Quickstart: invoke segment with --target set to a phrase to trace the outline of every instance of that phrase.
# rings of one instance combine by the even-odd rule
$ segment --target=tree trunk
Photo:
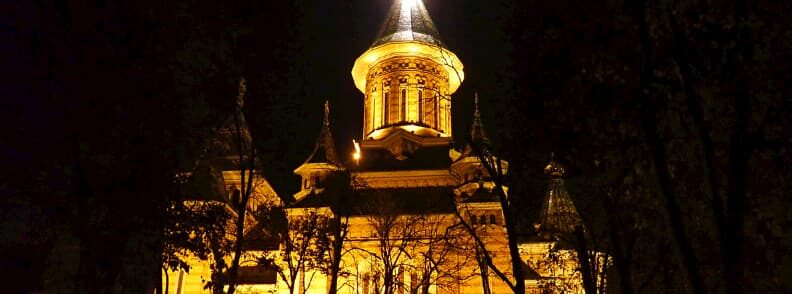
[[[168,270],[167,268],[163,268],[165,275],[165,284],[164,293],[162,287],[162,285],[161,284],[157,286],[157,293],[162,294],[168,294],[169,290],[169,277]]]
[[[336,294],[338,286],[338,277],[340,269],[340,261],[342,253],[343,247],[343,243],[346,233],[344,233],[345,228],[341,220],[341,216],[336,216],[333,220],[334,232],[334,236],[331,261],[330,276],[330,283],[328,291],[329,294]]]
[[[596,289],[595,278],[594,272],[592,267],[586,240],[582,225],[581,227],[579,224],[575,229],[575,233],[577,240],[577,255],[579,262],[580,269],[582,276],[584,288],[587,293],[597,293]]]
[[[651,81],[653,79],[652,48],[646,14],[646,2],[642,0],[634,4],[634,16],[638,26],[641,47],[643,54],[643,62],[640,77],[640,83],[639,94],[643,102],[642,106],[642,123],[651,153],[661,192],[665,200],[665,209],[671,228],[672,233],[683,261],[689,283],[694,293],[704,293],[704,286],[699,274],[696,258],[682,222],[681,211],[672,186],[666,155],[665,147],[657,133],[657,119],[654,105],[649,96]]]
[[[513,220],[513,211],[508,203],[500,180],[496,181],[496,186],[502,207],[504,210],[504,221],[507,231],[507,236],[511,260],[513,275],[515,282],[515,294],[521,294],[525,293],[525,274],[522,265],[522,259],[520,255],[516,237],[517,233]],[[501,171],[499,166],[498,168],[499,176]]]
[[[616,222],[615,215],[612,213],[607,213],[607,222],[609,235],[613,249],[614,264],[619,274],[619,286],[622,294],[632,294],[632,287],[631,283],[632,279],[632,270],[631,272],[632,261],[631,252],[626,252],[622,246],[622,239],[624,236],[619,234],[619,228]],[[606,203],[605,207],[613,207],[610,203]]]
[[[491,294],[491,289],[489,284],[488,267],[484,258],[482,254],[481,250],[487,250],[476,246],[476,255],[479,266],[480,274],[482,282],[482,294]]]
[[[736,86],[734,99],[735,121],[730,137],[729,150],[727,204],[727,224],[726,237],[730,242],[721,245],[724,251],[724,279],[727,293],[740,293],[744,292],[743,277],[743,252],[745,181],[747,165],[753,146],[749,146],[746,132],[749,122],[751,105],[750,101],[751,95],[749,91],[749,79],[747,65],[752,59],[752,49],[748,39],[749,27],[747,12],[748,7],[744,0],[735,0],[735,16],[737,33],[735,40],[738,57],[734,61],[735,82]]]

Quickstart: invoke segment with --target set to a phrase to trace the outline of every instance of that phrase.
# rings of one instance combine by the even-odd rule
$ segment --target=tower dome
[[[356,86],[364,95],[364,140],[378,140],[386,137],[390,129],[401,128],[419,136],[428,137],[451,137],[451,96],[458,88],[464,79],[463,65],[456,55],[445,47],[429,14],[421,0],[395,0],[374,42],[355,62],[351,73]]]

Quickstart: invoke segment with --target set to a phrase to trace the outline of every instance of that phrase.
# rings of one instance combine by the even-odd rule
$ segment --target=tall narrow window
[[[367,132],[371,132],[374,129],[378,127],[377,122],[377,118],[378,114],[376,106],[377,106],[377,99],[378,99],[376,86],[373,86],[371,92],[370,97],[371,97],[370,101],[370,105],[368,105],[368,110],[369,116],[367,120]]]
[[[433,103],[434,102],[434,126],[432,126],[436,129],[439,129],[439,100],[437,94],[435,93],[434,99]]]
[[[423,114],[424,116],[423,109],[423,99],[422,95],[423,91],[419,89],[418,94],[418,121],[421,123],[423,123]]]
[[[371,107],[372,119],[371,125],[372,123],[372,129],[371,127],[370,131],[378,127],[378,122],[377,116],[378,118],[377,108],[377,104],[376,102],[378,98],[376,95],[376,93],[372,93],[372,103]]]
[[[389,114],[389,103],[388,94],[383,88],[383,121],[382,125],[386,125],[388,124]]]
[[[407,90],[406,89],[402,89],[401,92],[401,120],[406,121],[407,119],[406,115],[407,103],[407,99],[406,94]]]

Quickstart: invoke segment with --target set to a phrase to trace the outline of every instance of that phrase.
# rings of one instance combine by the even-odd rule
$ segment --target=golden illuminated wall
[[[367,137],[374,131],[388,126],[406,124],[413,124],[433,129],[447,136],[451,136],[451,109],[448,72],[442,66],[430,58],[415,56],[397,56],[382,60],[371,67],[366,77],[366,87],[364,103],[364,132]]]

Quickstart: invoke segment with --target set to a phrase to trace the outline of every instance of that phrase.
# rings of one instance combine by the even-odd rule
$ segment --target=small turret
[[[490,141],[486,134],[481,118],[479,107],[479,97],[476,91],[474,98],[474,113],[473,122],[470,131],[470,135],[473,142],[479,144],[488,146],[490,143]]]
[[[461,185],[459,190],[471,195],[478,189],[486,188],[489,194],[494,186],[493,178],[491,177],[487,168],[482,164],[481,159],[476,151],[486,152],[490,147],[490,139],[487,137],[484,125],[482,121],[478,103],[478,93],[475,93],[474,100],[474,110],[472,122],[469,131],[471,135],[464,140],[468,141],[460,152],[452,148],[449,152],[450,158],[453,162],[450,167],[452,174],[456,175]],[[500,161],[501,174],[506,175],[508,172],[508,162],[504,160],[492,156],[493,163]],[[508,187],[503,186],[504,191],[508,192]],[[498,200],[492,194],[491,199]],[[486,155],[489,158],[491,154]]]
[[[563,178],[565,171],[563,166],[555,161],[553,155],[551,155],[551,160],[544,169],[545,174],[551,177],[545,196],[538,222],[534,225],[540,237],[546,239],[558,239],[562,235],[571,235],[574,231],[576,226],[581,225],[581,219],[579,214],[570,195],[565,187]]]
[[[321,192],[324,186],[323,181],[330,173],[344,169],[335,150],[335,146],[330,129],[329,116],[329,102],[325,100],[323,123],[313,151],[303,164],[293,171],[302,177],[302,186],[301,191],[294,195],[296,200],[300,200],[312,192]]]

